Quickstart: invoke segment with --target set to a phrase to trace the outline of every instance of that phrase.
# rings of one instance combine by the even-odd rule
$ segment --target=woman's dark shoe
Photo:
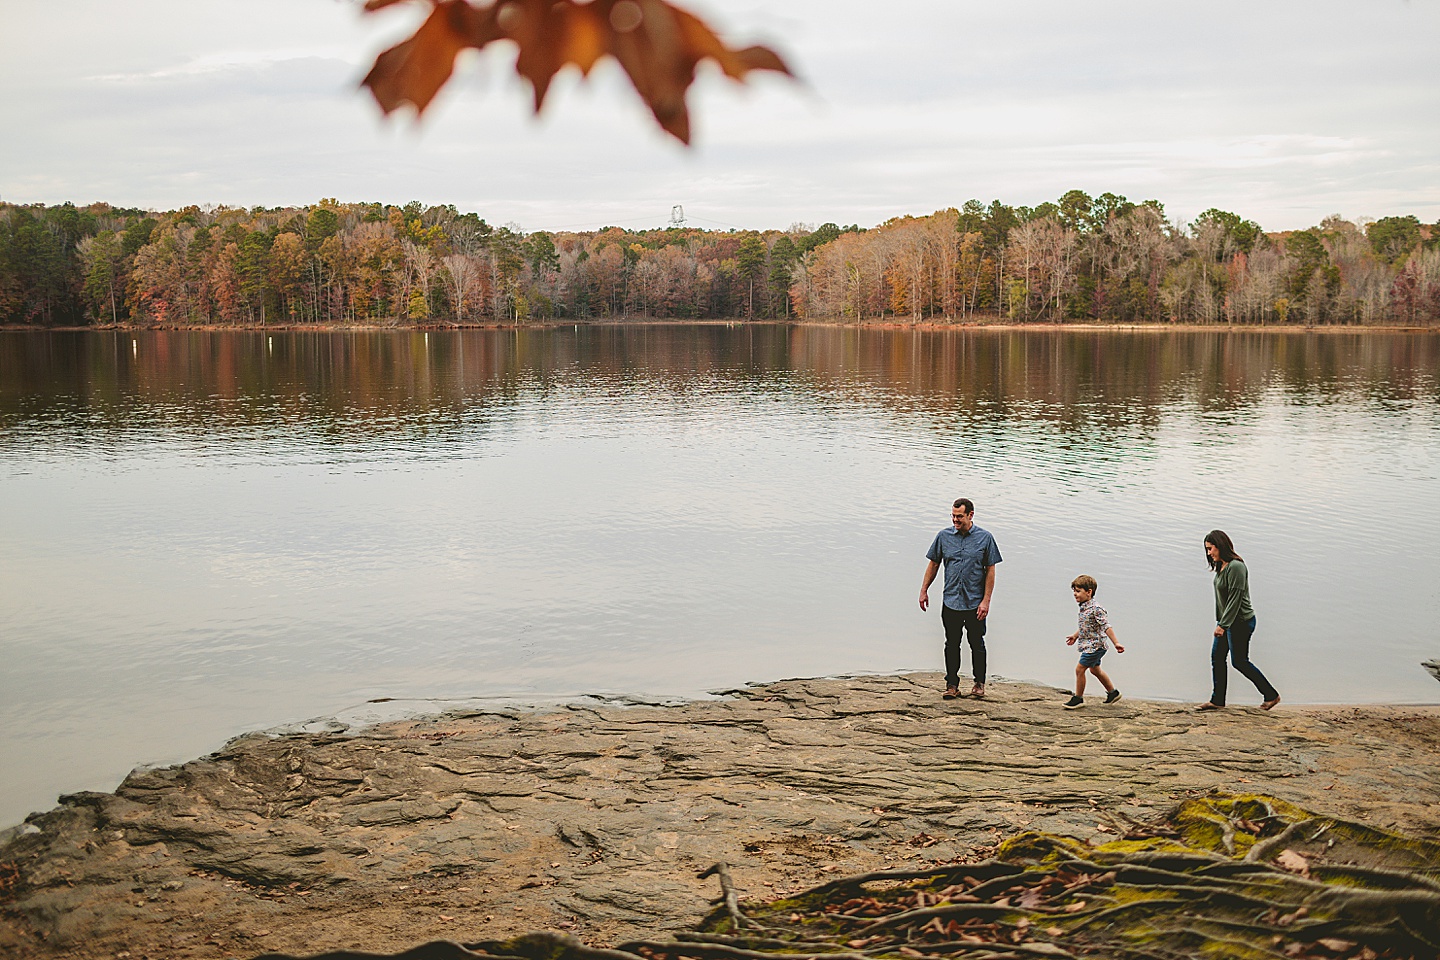
[[[1108,692],[1104,702],[1107,704],[1112,704],[1122,699],[1121,693],[1117,688]]]
[[[1079,696],[1073,696],[1063,705],[1065,709],[1074,709],[1083,706],[1084,702],[1083,697]]]

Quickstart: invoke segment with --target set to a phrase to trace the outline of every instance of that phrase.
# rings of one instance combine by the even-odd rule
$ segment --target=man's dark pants
[[[972,665],[975,683],[981,685],[985,683],[986,670],[985,621],[979,618],[976,610],[957,610],[943,605],[941,614],[946,638],[945,648],[946,686],[958,686],[961,661],[961,643],[962,633],[967,634],[972,657]]]

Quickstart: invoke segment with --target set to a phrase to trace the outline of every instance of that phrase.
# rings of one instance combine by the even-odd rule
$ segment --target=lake
[[[784,677],[941,668],[938,585],[929,615],[916,606],[926,549],[958,496],[969,496],[1003,552],[989,630],[992,673],[1068,687],[1073,677],[1071,578],[1089,572],[1126,650],[1105,665],[1127,696],[1198,700],[1207,696],[1212,593],[1200,543],[1210,528],[1226,529],[1249,564],[1259,624],[1251,654],[1289,702],[1440,702],[1440,687],[1417,664],[1440,650],[1440,334],[1422,333],[894,329],[739,324],[599,326],[446,332],[0,332],[0,827],[53,805],[59,792],[111,788],[135,765],[179,762],[215,749],[236,733],[319,718],[442,709],[470,698],[689,697]],[[1231,703],[1259,702],[1251,685],[1232,673]]]

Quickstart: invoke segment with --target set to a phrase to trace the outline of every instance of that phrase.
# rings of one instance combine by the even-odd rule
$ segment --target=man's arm
[[[985,582],[985,590],[983,598],[976,611],[977,618],[983,620],[988,616],[996,575],[996,565],[992,564],[986,567]]]
[[[922,611],[928,610],[928,588],[934,580],[940,567],[939,563],[935,561],[929,561],[923,578],[922,585],[919,597],[919,606]]]

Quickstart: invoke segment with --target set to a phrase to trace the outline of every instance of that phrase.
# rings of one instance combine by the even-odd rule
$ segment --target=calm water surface
[[[992,669],[1002,676],[1068,685],[1073,670],[1071,578],[1089,572],[1128,652],[1106,664],[1127,695],[1198,700],[1207,695],[1211,590],[1200,541],[1211,527],[1226,528],[1249,563],[1259,624],[1252,655],[1291,702],[1437,702],[1440,689],[1417,665],[1440,651],[1440,337],[1403,334],[892,331],[805,327],[645,326],[420,334],[2,333],[0,345],[0,827],[74,789],[110,789],[135,764],[184,761],[245,730],[364,710],[366,700],[611,695],[696,696],[759,679],[939,667],[939,617],[915,606],[925,550],[958,495],[970,496],[1004,552],[990,628]],[[1241,677],[1231,678],[1236,703],[1259,699]]]

